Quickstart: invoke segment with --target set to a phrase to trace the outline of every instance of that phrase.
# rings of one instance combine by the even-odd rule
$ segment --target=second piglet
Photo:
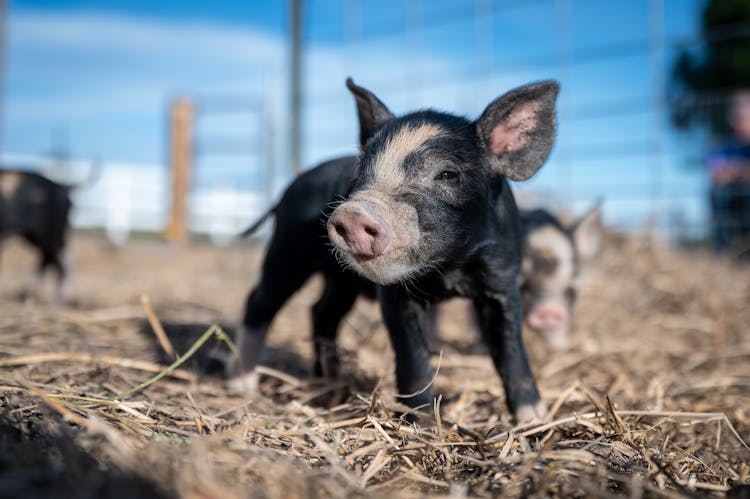
[[[507,403],[518,421],[543,418],[547,412],[540,398],[522,341],[522,308],[519,287],[522,241],[520,217],[507,179],[526,180],[544,164],[554,142],[557,83],[548,81],[517,88],[491,102],[477,121],[430,110],[395,117],[374,94],[348,81],[348,86],[356,98],[363,146],[348,199],[336,208],[327,222],[328,234],[342,263],[379,285],[379,300],[395,353],[397,388],[411,407],[429,406],[432,402],[430,354],[422,328],[426,308],[435,302],[458,295],[472,300],[482,335],[504,384]]]
[[[601,202],[573,222],[566,223],[545,209],[520,210],[525,244],[522,261],[521,288],[526,326],[543,337],[547,345],[553,349],[560,350],[569,347],[569,337],[572,321],[572,312],[577,296],[581,263],[594,257],[598,252],[602,235]]]

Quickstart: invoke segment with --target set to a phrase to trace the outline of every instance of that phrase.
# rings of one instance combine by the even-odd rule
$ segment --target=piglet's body
[[[492,102],[477,121],[433,111],[419,111],[396,119],[375,95],[349,81],[348,85],[357,101],[362,149],[349,183],[327,191],[328,195],[345,197],[328,218],[327,234],[344,269],[340,274],[346,282],[357,284],[362,277],[378,285],[378,298],[396,357],[397,386],[407,404],[416,407],[432,404],[430,355],[423,329],[428,306],[456,295],[471,298],[482,334],[504,384],[508,405],[519,420],[545,417],[545,410],[532,375],[521,337],[522,309],[518,282],[521,265],[522,234],[519,216],[507,179],[523,180],[533,175],[546,159],[555,137],[554,103],[559,86],[553,82],[543,82],[516,89]],[[284,291],[271,300],[264,284],[274,248],[282,246],[277,241],[277,230],[270,244],[261,285],[250,296],[240,340],[243,355],[238,384],[252,385],[252,371],[270,319],[288,294]],[[289,228],[301,239],[320,236],[311,223]],[[285,289],[297,289],[316,267],[284,283]],[[313,313],[318,316],[321,309],[349,309],[351,302],[319,307]],[[335,330],[324,334],[315,332],[317,351],[322,337],[334,338]],[[283,219],[277,208],[277,227]],[[324,303],[330,288],[327,280]]]
[[[352,295],[375,298],[375,284],[341,267],[336,261],[323,223],[339,200],[348,194],[350,181],[356,169],[356,156],[347,156],[328,161],[308,170],[294,180],[277,204],[239,236],[246,237],[255,232],[268,217],[278,214],[264,269],[264,277],[259,285],[258,293],[269,294],[280,293],[272,302],[279,307],[296,288],[271,283],[287,282],[290,276],[308,276],[322,272],[326,284],[325,301],[314,309],[326,308],[324,303],[353,303]],[[599,203],[582,216],[571,223],[566,223],[553,213],[542,208],[519,210],[523,237],[523,253],[520,280],[525,324],[531,330],[540,335],[553,350],[568,347],[570,329],[573,323],[573,306],[576,302],[581,266],[598,252],[602,230]],[[316,360],[316,374],[334,376],[337,371],[338,361],[335,351],[335,344],[329,334],[327,338],[315,337],[317,351],[327,351],[325,358]],[[313,314],[313,331],[337,331],[341,320],[350,309],[341,306],[336,314]],[[437,351],[437,308],[433,307],[425,323],[427,337]],[[251,323],[256,316],[268,317],[271,313],[255,309],[256,300],[248,300],[253,307],[248,310],[246,322]],[[320,232],[319,237],[309,237],[302,240],[297,236],[301,226],[310,233]],[[320,341],[328,345],[321,348]],[[474,318],[473,309],[468,315]],[[273,308],[272,316],[279,310]]]
[[[54,182],[36,173],[3,169],[0,173],[0,240],[12,235],[20,236],[39,251],[40,257],[38,267],[29,284],[28,294],[32,299],[37,294],[45,271],[50,268],[54,269],[58,276],[57,301],[69,300],[70,291],[66,258],[66,238],[69,225],[68,217],[72,205],[69,194],[71,187]]]
[[[277,204],[240,235],[244,238],[256,231],[269,216],[276,215],[275,229],[268,248],[261,281],[251,294],[245,316],[245,327],[262,327],[276,314],[283,303],[315,272],[323,275],[325,286],[321,301],[313,308],[313,328],[316,354],[315,375],[335,376],[339,368],[334,339],[341,320],[353,304],[355,295],[375,299],[375,284],[338,264],[332,251],[324,221],[338,203],[348,194],[351,180],[356,170],[356,156],[347,156],[328,161],[306,171],[292,182]],[[571,224],[567,224],[545,209],[519,210],[523,237],[523,261],[520,280],[525,323],[529,329],[538,334],[554,349],[564,349],[568,344],[581,264],[597,251],[601,229],[600,210],[599,204]],[[425,322],[426,335],[433,351],[437,351],[436,318],[437,307],[432,307]],[[300,238],[299,233],[317,236]],[[468,314],[474,318],[473,310]]]
[[[480,329],[504,385],[508,405],[519,420],[545,417],[545,409],[538,393],[521,338],[522,306],[518,283],[521,264],[522,238],[520,218],[507,179],[523,180],[533,175],[546,159],[553,144],[555,124],[554,103],[559,88],[555,82],[543,82],[518,88],[492,102],[476,122],[436,111],[421,111],[396,118],[372,92],[347,82],[357,101],[363,146],[349,198],[335,210],[328,221],[328,234],[340,258],[359,274],[380,285],[378,297],[396,356],[396,377],[399,391],[411,407],[430,406],[434,395],[429,385],[432,374],[429,352],[423,329],[426,309],[435,302],[458,295],[472,300]],[[354,212],[362,214],[360,224],[350,221]],[[364,232],[353,238],[351,230]]]

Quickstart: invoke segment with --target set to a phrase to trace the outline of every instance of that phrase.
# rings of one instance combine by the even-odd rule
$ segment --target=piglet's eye
[[[565,296],[571,306],[576,300],[577,296],[577,290],[573,287],[567,287],[565,290]]]
[[[458,172],[451,170],[443,170],[435,176],[435,180],[444,181],[454,181],[458,180],[459,176]]]

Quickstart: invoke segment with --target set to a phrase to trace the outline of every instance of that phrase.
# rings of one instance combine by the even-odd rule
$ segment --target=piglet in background
[[[551,348],[558,350],[569,347],[573,309],[577,296],[582,263],[592,258],[598,253],[602,236],[601,203],[598,203],[585,214],[568,225],[545,209],[520,210],[525,244],[522,262],[521,279],[521,291],[524,307],[525,325],[534,332],[540,334]]]
[[[37,299],[46,270],[51,269],[57,273],[57,288],[55,298],[57,303],[70,302],[71,294],[70,275],[68,251],[69,216],[72,205],[70,198],[70,190],[93,183],[100,173],[101,167],[97,164],[92,167],[87,179],[78,184],[64,184],[53,181],[37,173],[14,170],[0,170],[0,242],[11,236],[19,236],[39,252],[39,263],[31,278],[25,294],[28,300]]]

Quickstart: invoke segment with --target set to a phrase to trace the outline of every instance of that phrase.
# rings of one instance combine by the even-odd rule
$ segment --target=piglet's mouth
[[[377,256],[357,255],[349,254],[350,258],[354,261],[361,264],[367,263],[377,259],[378,258]]]
[[[346,266],[350,267],[358,273],[369,278],[370,276],[380,274],[383,269],[387,269],[388,265],[385,261],[391,255],[378,255],[356,254],[347,251],[339,247],[334,244],[333,252],[336,256],[338,261]]]

